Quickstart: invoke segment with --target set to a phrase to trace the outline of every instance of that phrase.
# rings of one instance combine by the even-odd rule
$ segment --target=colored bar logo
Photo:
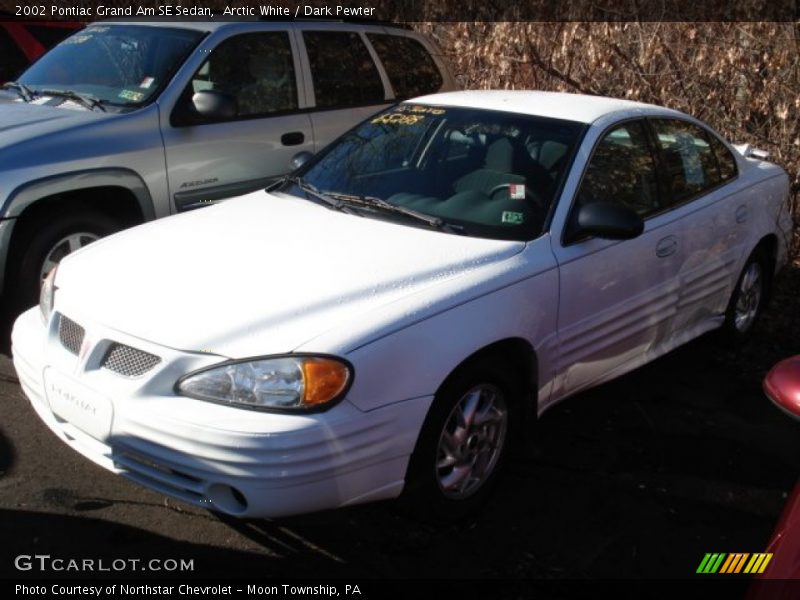
[[[773,553],[706,553],[696,571],[699,574],[737,574],[741,573],[748,574],[758,574],[763,573],[772,558]]]

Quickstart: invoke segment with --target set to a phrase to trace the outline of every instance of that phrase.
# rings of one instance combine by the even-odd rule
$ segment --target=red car
[[[783,584],[779,582],[766,583],[762,580],[787,580],[800,578],[800,485],[797,485],[786,506],[765,552],[774,554],[768,567],[763,575],[759,575],[751,592],[750,598],[780,600],[796,597],[797,586],[793,584]],[[772,368],[765,378],[763,385],[764,392],[777,407],[796,419],[800,420],[800,355],[781,361]]]
[[[0,71],[0,84],[16,78],[30,64],[47,50],[61,41],[75,31],[83,27],[84,23],[63,21],[47,21],[15,20],[0,14]]]
[[[796,419],[800,419],[800,355],[779,362],[771,369],[764,380],[763,387],[766,394],[778,407]]]

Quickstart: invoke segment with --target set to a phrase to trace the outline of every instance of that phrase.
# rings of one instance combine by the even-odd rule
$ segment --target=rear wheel
[[[767,299],[769,275],[768,262],[761,250],[756,249],[749,257],[736,283],[727,308],[723,329],[729,341],[738,342],[746,341],[752,333],[753,329],[763,310]]]
[[[11,308],[16,313],[36,304],[41,284],[45,276],[67,255],[103,237],[121,229],[121,224],[106,215],[86,212],[71,214],[57,214],[47,215],[27,224],[18,246],[14,251],[15,259],[11,266],[11,281],[7,282],[6,289],[11,292]]]
[[[489,495],[508,452],[517,410],[518,391],[514,381],[503,366],[492,360],[482,360],[471,364],[454,375],[438,393],[429,412],[409,464],[404,497],[418,515],[443,520],[459,519],[478,508]]]

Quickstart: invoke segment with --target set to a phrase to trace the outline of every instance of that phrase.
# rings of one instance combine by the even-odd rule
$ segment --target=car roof
[[[437,105],[444,105],[494,110],[560,119],[585,123],[591,123],[607,115],[616,114],[623,116],[627,114],[633,115],[654,114],[686,117],[684,113],[655,105],[615,98],[558,92],[511,90],[474,90],[442,93],[415,98],[409,102]]]

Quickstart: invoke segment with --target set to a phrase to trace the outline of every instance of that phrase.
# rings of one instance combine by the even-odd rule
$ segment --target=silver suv
[[[162,22],[109,21],[96,23],[66,39],[34,64],[17,81],[6,83],[0,112],[0,291],[15,311],[35,303],[41,279],[63,256],[105,235],[134,224],[188,210],[266,186],[273,179],[289,170],[290,158],[302,152],[316,152],[358,122],[397,100],[455,87],[455,82],[438,51],[426,38],[402,28],[362,23],[297,22]]]

